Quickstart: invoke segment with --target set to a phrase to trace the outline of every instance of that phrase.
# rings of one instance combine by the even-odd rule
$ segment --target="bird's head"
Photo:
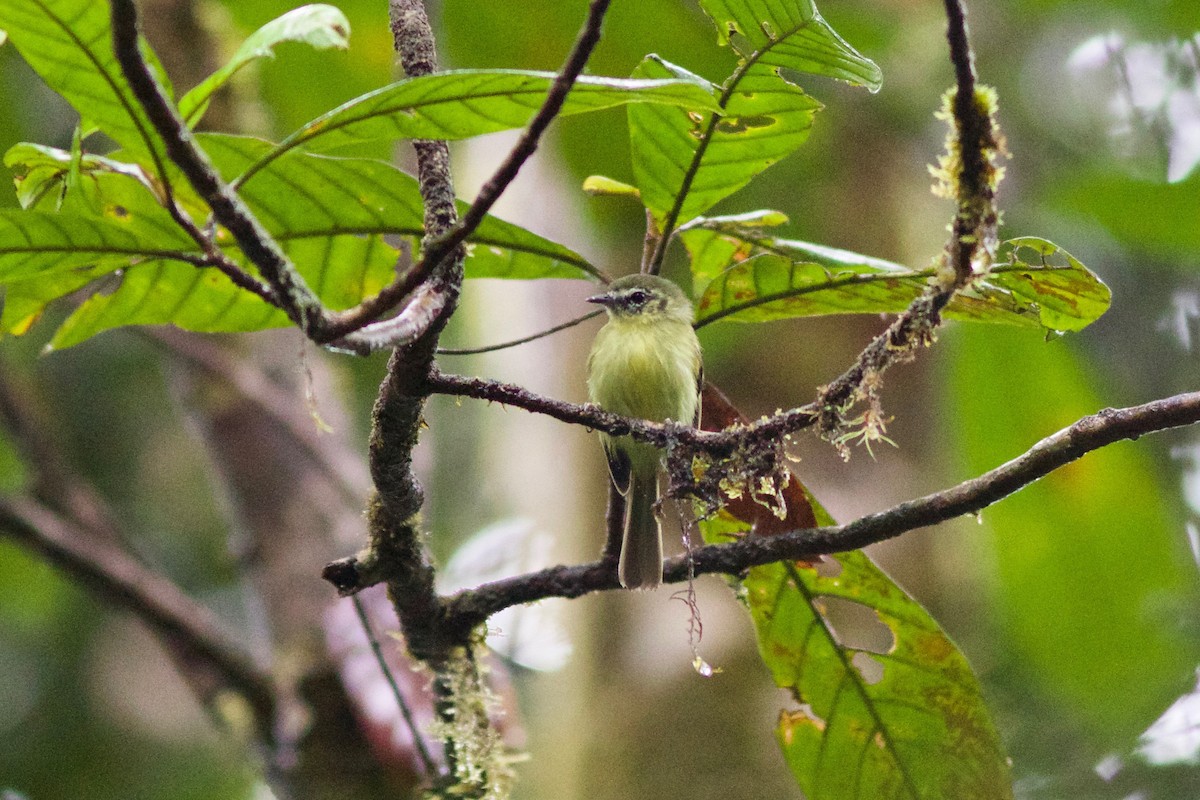
[[[681,289],[671,281],[654,275],[637,274],[623,277],[612,282],[604,293],[587,298],[589,302],[604,306],[611,317],[618,319],[638,319],[649,321],[664,319],[676,319],[691,323],[693,314],[691,303]]]

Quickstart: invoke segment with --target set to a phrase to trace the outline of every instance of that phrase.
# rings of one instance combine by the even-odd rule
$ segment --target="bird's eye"
[[[635,290],[629,294],[629,299],[632,304],[636,305],[640,305],[646,302],[648,296],[646,292],[642,290]]]

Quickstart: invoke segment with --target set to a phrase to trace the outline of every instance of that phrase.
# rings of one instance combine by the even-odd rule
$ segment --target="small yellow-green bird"
[[[667,420],[697,424],[699,415],[699,392],[702,380],[701,348],[692,325],[693,309],[685,294],[672,282],[654,275],[636,274],[613,281],[606,292],[587,299],[605,307],[609,318],[596,337],[588,361],[588,385],[590,400],[609,412],[659,422]],[[614,437],[600,433],[614,486],[626,499],[626,514],[618,575],[622,586],[632,589],[652,589],[661,584],[663,555],[660,525],[654,509],[658,499],[658,471],[662,453],[655,446],[626,437]]]

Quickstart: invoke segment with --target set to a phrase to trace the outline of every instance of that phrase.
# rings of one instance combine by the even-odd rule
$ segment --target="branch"
[[[431,367],[441,329],[455,307],[462,278],[462,247],[449,262],[424,260],[434,266],[424,287],[432,302],[440,297],[438,311],[414,342],[394,348],[373,410],[369,455],[371,474],[377,493],[368,510],[368,547],[362,561],[376,567],[379,579],[386,581],[411,654],[435,668],[447,662],[454,644],[443,638],[439,627],[440,601],[434,589],[432,560],[419,529],[419,514],[425,494],[412,469],[412,453],[418,441],[427,392],[425,378]],[[425,207],[426,244],[456,222],[454,193],[445,141],[413,142],[418,162],[419,184]],[[389,10],[395,45],[405,72],[413,77],[432,73],[437,67],[432,29],[421,0],[391,0]]]
[[[243,252],[266,279],[280,306],[294,323],[310,337],[322,327],[324,311],[318,299],[266,231],[240,199],[219,176],[209,160],[196,145],[191,132],[165,94],[139,49],[138,18],[134,0],[110,0],[114,52],[127,82],[165,146],[167,155],[211,209],[217,222],[229,230]],[[159,174],[165,182],[168,178],[164,165],[157,163]],[[152,145],[151,150],[156,162],[160,159]],[[168,198],[168,206],[174,206],[174,201]],[[177,210],[173,215],[180,222]]]
[[[818,421],[818,413],[814,404],[781,412],[748,425],[732,426],[720,432],[705,431],[679,423],[658,423],[608,412],[593,404],[575,404],[539,395],[518,385],[483,378],[454,375],[441,372],[435,366],[425,378],[430,393],[469,397],[502,404],[549,416],[563,422],[580,425],[615,436],[627,436],[665,448],[684,445],[717,458],[728,456],[740,447],[752,447],[810,427]]]
[[[490,209],[513,180],[526,160],[535,152],[541,136],[559,112],[576,80],[583,70],[600,38],[603,21],[611,0],[591,0],[588,15],[574,45],[550,89],[541,107],[505,160],[490,179],[483,186],[460,224],[437,243],[446,252],[462,243],[480,224]]]
[[[891,365],[913,358],[918,348],[933,341],[944,307],[979,274],[987,274],[996,250],[998,215],[995,202],[995,188],[1001,174],[994,162],[1003,151],[999,130],[993,118],[994,107],[989,95],[977,87],[962,0],[945,0],[951,61],[954,67],[956,82],[951,118],[952,130],[938,173],[943,183],[934,191],[953,197],[958,205],[941,263],[927,290],[863,350],[853,366],[819,392],[815,405],[820,415],[819,424],[821,435],[838,443],[840,434],[860,423],[868,438],[882,433],[882,413],[878,407],[876,378]],[[849,410],[860,400],[867,400],[872,406],[860,419],[847,420]]]
[[[437,349],[437,355],[449,355],[456,356],[475,355],[502,350],[528,343],[554,334],[580,324],[604,313],[603,308],[588,313],[547,329],[531,335],[501,343],[473,348],[441,348]]]
[[[334,340],[361,328],[364,335],[363,347],[376,351],[416,339],[413,331],[422,324],[429,325],[428,314],[407,325],[367,324],[393,307],[414,290],[447,258],[459,250],[514,179],[525,162],[537,149],[541,136],[559,113],[566,98],[599,40],[603,19],[611,0],[592,0],[587,18],[568,57],[556,77],[542,105],[502,164],[483,186],[461,221],[456,222],[452,195],[433,221],[428,219],[432,208],[427,204],[426,237],[422,259],[402,277],[356,308],[333,316],[328,332]],[[433,72],[436,59],[432,46],[425,47],[402,33],[396,22],[402,18],[396,12],[409,4],[393,1],[393,30],[398,47],[410,48],[408,53],[400,52],[406,73],[412,77]],[[418,164],[433,157],[433,153],[420,157],[422,147],[443,145],[418,141],[413,143],[418,152]],[[437,188],[437,183],[428,185],[422,178],[422,190]]]
[[[274,742],[275,694],[271,679],[248,658],[239,642],[223,630],[209,610],[182,593],[175,584],[150,570],[116,547],[88,536],[74,524],[30,499],[0,499],[0,531],[33,550],[107,601],[133,614],[166,640],[186,653],[192,666],[198,662],[244,696],[254,710],[259,732],[267,742]]]
[[[986,473],[944,491],[918,498],[840,526],[805,529],[768,537],[747,537],[733,543],[708,545],[668,560],[664,569],[664,583],[686,582],[691,574],[739,574],[752,567],[785,560],[811,560],[818,556],[853,550],[896,537],[904,533],[977,512],[1096,449],[1124,440],[1200,422],[1200,391],[1175,396],[1124,409],[1103,409],[1040,441],[1022,455]],[[511,606],[552,597],[571,598],[597,591],[619,588],[609,563],[603,560],[578,566],[559,566],[486,584],[450,597],[445,607],[449,626],[469,631],[495,613]]]

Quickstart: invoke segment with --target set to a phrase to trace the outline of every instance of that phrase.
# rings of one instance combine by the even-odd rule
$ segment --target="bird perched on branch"
[[[588,361],[588,387],[590,400],[609,412],[657,422],[672,421],[698,424],[702,378],[701,348],[692,325],[693,313],[690,301],[676,284],[654,275],[636,274],[613,281],[605,292],[587,299],[606,308],[608,321],[597,334]],[[657,477],[662,453],[653,445],[624,436],[601,435],[613,484],[627,500],[618,575],[622,586],[633,589],[653,589],[662,583],[662,547],[660,523],[654,511],[659,495]]]

